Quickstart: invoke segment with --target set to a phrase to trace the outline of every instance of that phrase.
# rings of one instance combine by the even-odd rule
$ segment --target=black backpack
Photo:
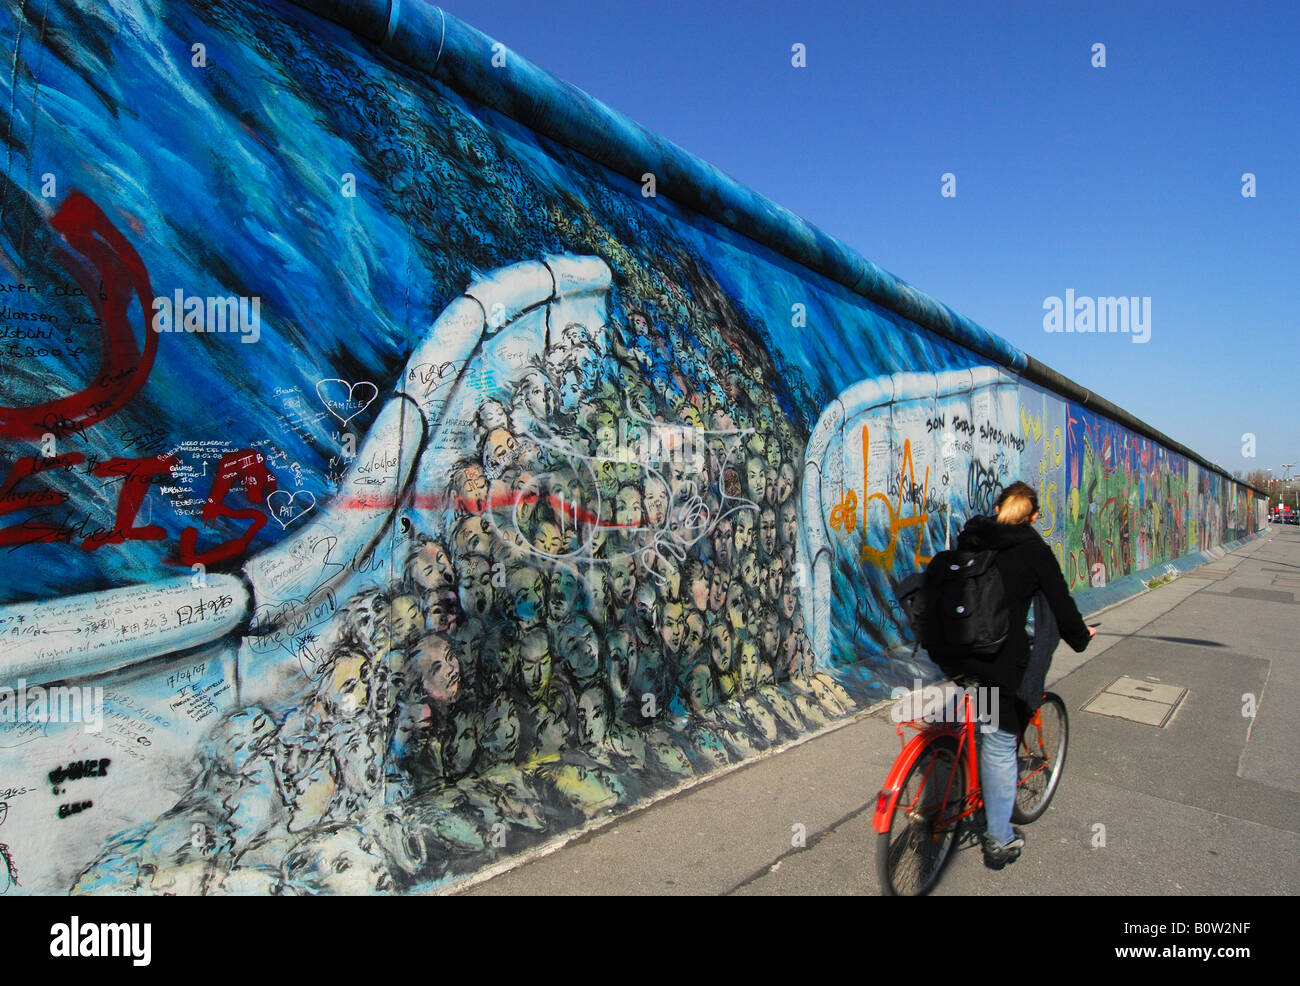
[[[997,552],[992,550],[974,552],[952,550],[941,552],[934,557],[923,574],[911,575],[898,586],[897,596],[918,643],[937,665],[967,657],[990,658],[1001,649],[1009,634],[1010,622],[1003,579],[995,563]]]

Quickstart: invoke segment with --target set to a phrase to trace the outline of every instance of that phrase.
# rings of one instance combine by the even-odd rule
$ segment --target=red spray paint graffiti
[[[61,437],[82,431],[120,410],[145,385],[156,355],[158,336],[146,328],[143,354],[127,317],[133,295],[144,313],[151,311],[153,292],[145,266],[136,251],[93,201],[81,193],[72,193],[51,220],[51,227],[62,235],[71,250],[58,249],[58,262],[72,275],[95,308],[103,328],[103,350],[100,367],[91,385],[74,394],[29,407],[0,407],[0,438],[39,440],[46,432]]]

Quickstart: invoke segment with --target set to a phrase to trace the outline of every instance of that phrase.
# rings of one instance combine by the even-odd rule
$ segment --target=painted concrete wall
[[[939,549],[1011,479],[1034,482],[1044,498],[1042,528],[1085,609],[1134,591],[1164,565],[1187,566],[1264,526],[1256,496],[1175,448],[1025,376],[1035,364],[1013,348],[593,104],[574,103],[579,131],[543,136],[498,111],[523,92],[571,99],[520,59],[508,86],[483,73],[493,51],[481,36],[422,4],[316,4],[358,34],[286,2],[52,2],[39,9],[10,0],[0,11],[18,66],[0,82],[8,114],[0,196],[0,547],[0,893],[231,893],[408,891],[430,888],[849,715],[933,667],[912,664],[889,587]],[[635,177],[634,140],[675,164],[653,197]]]

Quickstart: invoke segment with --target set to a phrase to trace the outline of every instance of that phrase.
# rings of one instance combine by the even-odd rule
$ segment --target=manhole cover
[[[1263,601],[1290,603],[1296,603],[1294,592],[1279,591],[1241,587],[1235,587],[1228,595]]]
[[[1143,680],[1121,675],[1083,707],[1083,711],[1114,718],[1122,719],[1162,728],[1166,725],[1187,693],[1187,688]]]

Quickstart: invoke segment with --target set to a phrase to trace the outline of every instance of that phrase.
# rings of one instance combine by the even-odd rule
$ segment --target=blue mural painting
[[[840,720],[933,668],[910,655],[891,586],[934,554],[1011,479],[1027,478],[1044,492],[1043,533],[1083,589],[1201,551],[1216,549],[1263,526],[1252,492],[1021,377],[1011,370],[609,169],[289,2],[113,0],[88,8],[63,0],[39,8],[9,0],[0,9],[18,68],[0,82],[8,112],[0,197],[0,548],[0,760],[0,893],[399,893],[445,885],[454,878]]]

